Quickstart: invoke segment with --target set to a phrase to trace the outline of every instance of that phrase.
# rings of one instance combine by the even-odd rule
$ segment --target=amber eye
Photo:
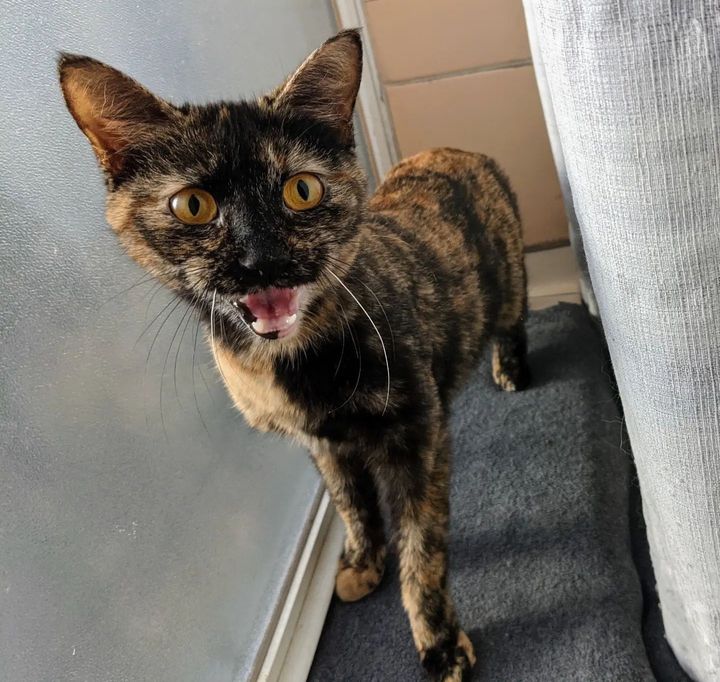
[[[216,217],[218,211],[216,202],[212,196],[206,191],[196,188],[186,188],[173,195],[170,200],[170,208],[173,214],[183,223],[194,225],[200,225],[208,223]]]
[[[318,177],[310,173],[300,173],[291,177],[285,184],[283,190],[283,199],[286,206],[294,211],[303,211],[314,208],[321,202],[324,194],[324,189],[323,185]]]

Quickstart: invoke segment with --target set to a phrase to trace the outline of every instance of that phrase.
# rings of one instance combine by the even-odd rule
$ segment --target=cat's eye
[[[201,225],[206,224],[213,220],[217,215],[218,212],[217,203],[210,193],[198,188],[186,188],[181,190],[171,197],[169,204],[171,211],[181,222],[192,225]]]
[[[304,172],[293,176],[287,180],[283,188],[283,201],[288,208],[294,211],[303,211],[311,209],[317,206],[321,201],[324,195],[324,186],[318,177],[313,174]]]

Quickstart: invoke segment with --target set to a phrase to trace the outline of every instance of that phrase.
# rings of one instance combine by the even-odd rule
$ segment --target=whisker
[[[345,329],[344,324],[341,323],[342,337],[342,341],[341,352],[334,373],[333,378],[336,378],[338,373],[344,356],[345,346]]]
[[[395,358],[395,344],[394,333],[389,319],[385,309],[378,297],[372,289],[366,284],[362,281],[357,278],[353,278],[365,287],[372,295],[374,297],[384,316],[389,330],[391,335],[391,341],[393,353],[393,357]]]
[[[371,287],[363,281],[348,272],[345,276],[356,282],[360,283],[374,298],[380,308],[388,327],[391,337],[391,341],[393,356],[395,359],[396,350],[394,332],[385,308],[377,295]],[[350,269],[352,265],[330,254],[325,254],[326,258],[344,266]]]
[[[147,320],[150,308],[155,298],[159,292],[160,292],[166,289],[159,281],[157,286],[154,290],[148,301],[148,303],[146,307],[144,316],[143,321]]]
[[[337,303],[340,305],[342,315],[348,330],[354,349],[357,358],[361,361],[361,356],[358,344],[352,331],[348,317],[344,308],[340,302]]]
[[[215,335],[214,312],[215,314],[216,300],[217,288],[214,288],[213,292],[210,315],[211,348],[213,355],[216,360],[216,364],[221,375],[226,384],[228,383],[221,366],[217,361],[216,352]]]
[[[150,322],[143,330],[138,337],[133,345],[133,350],[137,345],[141,339],[150,329],[153,325],[158,319],[177,299],[173,296],[161,309]]]
[[[194,402],[197,412],[206,434],[210,437],[210,434],[199,406],[199,402],[197,396],[195,376],[195,360],[196,356],[197,340],[201,322],[200,316],[198,313],[197,318],[196,331],[194,337],[191,367],[191,376]],[[210,396],[213,401],[212,394],[211,396]]]
[[[192,310],[189,306],[184,310],[177,327],[170,341],[163,365],[163,370],[161,376],[161,391],[162,389],[162,381],[164,377],[167,362],[171,353],[174,342],[184,322],[191,312]],[[177,357],[179,353],[182,337],[178,341],[177,351],[173,368],[173,382],[177,400],[181,407],[182,407],[177,389],[177,379],[176,375],[177,365]]]
[[[214,407],[217,407],[214,396],[211,390],[204,373],[202,370],[202,365],[198,363],[197,368],[207,392]],[[201,323],[200,316],[197,321],[193,350],[193,367],[195,367],[195,358],[197,351],[197,344]],[[195,381],[195,377],[193,375],[193,381]]]
[[[145,369],[147,374],[150,359],[152,351],[161,331],[167,322],[177,309],[182,302],[182,299],[178,298],[173,306],[158,328],[149,348],[146,358],[146,362]],[[166,441],[170,442],[169,439],[164,419],[163,402],[163,383],[164,375],[167,359],[167,354],[160,377],[160,414],[161,422]]]
[[[382,349],[386,366],[387,376],[387,385],[385,405],[382,414],[384,415],[389,404],[391,378],[388,357],[384,341],[380,332],[375,323],[365,308],[355,295],[333,271],[328,268],[328,272],[332,275],[354,300],[366,316],[370,322],[379,339]]]
[[[210,322],[211,344],[214,355],[215,336],[214,327],[214,313],[216,301],[216,294],[217,290],[216,287],[213,291],[210,314]]]
[[[189,308],[190,312],[187,317],[183,331],[181,334],[176,351],[173,373],[176,393],[178,396],[178,401],[182,406],[177,389],[177,370],[180,353],[181,355],[182,344],[186,333],[190,325],[193,315],[197,314],[193,307],[194,303]]]
[[[162,329],[170,317],[175,311],[182,301],[182,299],[177,299],[172,299],[168,305],[161,312],[161,313],[168,308],[171,303],[175,303],[161,323],[156,332],[149,347],[146,359],[146,371],[147,373],[147,368],[153,348],[157,340]],[[158,315],[155,319],[157,319]]]
[[[101,303],[100,308],[106,305],[110,302],[124,294],[134,289],[139,286],[150,283],[154,281],[159,286],[161,286],[161,283],[157,281],[153,275],[144,275],[141,279],[130,286],[125,288],[109,297],[108,299]]]
[[[359,345],[356,341],[352,332],[352,330],[344,309],[340,303],[343,319],[347,325],[349,334],[358,360],[358,373],[355,384],[351,393],[340,405],[330,410],[331,413],[340,409],[350,402],[355,394],[360,383],[362,368],[362,357],[359,350]]]

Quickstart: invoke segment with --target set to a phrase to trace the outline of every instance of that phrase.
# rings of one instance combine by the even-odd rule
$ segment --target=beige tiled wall
[[[371,0],[364,6],[372,37],[377,63],[384,79],[394,81],[411,79],[518,60],[528,60],[530,55],[521,2],[510,0]]]
[[[521,0],[367,0],[364,6],[369,30],[381,79],[384,85],[401,157],[435,146],[452,146],[486,153],[495,157],[507,172],[517,192],[524,222],[526,244],[531,247],[567,240],[567,224],[531,64]]]

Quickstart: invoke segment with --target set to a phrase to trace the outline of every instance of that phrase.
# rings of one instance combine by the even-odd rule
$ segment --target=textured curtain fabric
[[[591,283],[582,238],[574,208],[572,197],[572,190],[569,184],[563,152],[559,137],[551,95],[544,69],[544,64],[541,57],[532,4],[532,0],[524,0],[527,29],[537,83],[552,151],[556,167],[567,214],[570,241],[577,261],[579,271],[581,295],[590,313],[594,316],[598,315],[597,305]]]
[[[567,180],[618,382],[638,472],[652,556],[667,636],[681,664],[697,680],[720,680],[720,422],[717,417],[720,394],[720,1],[714,0],[657,1],[653,0],[526,0],[526,11],[535,20],[536,56],[543,68]]]

